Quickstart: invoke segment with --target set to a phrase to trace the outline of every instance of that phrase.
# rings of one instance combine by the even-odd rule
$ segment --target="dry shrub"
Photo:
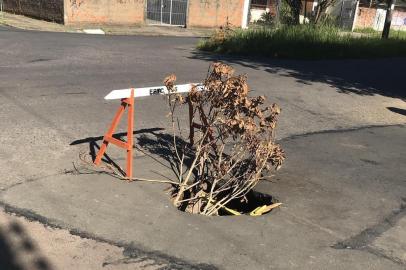
[[[176,80],[175,74],[167,77],[164,82],[170,91],[168,99],[174,134],[173,139],[174,152],[179,163],[178,180],[180,185],[174,185],[172,192],[174,205],[188,212],[211,216],[218,215],[220,209],[224,207],[233,200],[246,200],[246,194],[255,187],[263,177],[263,172],[279,168],[285,159],[284,153],[280,146],[275,143],[275,130],[277,122],[277,118],[281,111],[278,105],[265,106],[265,96],[250,97],[247,82],[247,77],[243,75],[234,76],[232,67],[222,63],[213,63],[204,82],[205,91],[199,91],[195,86],[186,98],[177,93],[174,84]],[[197,122],[201,125],[194,137],[193,145],[179,144],[181,134],[176,115],[176,109],[180,106],[184,106],[189,103],[193,104],[192,116],[193,122]]]
[[[221,26],[213,32],[213,33],[210,37],[210,41],[214,43],[215,44],[221,44],[224,42],[231,36],[235,33],[234,28],[233,30],[234,27],[227,21],[225,25]]]

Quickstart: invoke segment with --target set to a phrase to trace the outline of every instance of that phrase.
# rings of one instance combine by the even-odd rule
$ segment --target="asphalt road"
[[[406,192],[405,151],[406,95],[403,74],[405,59],[392,59],[332,61],[294,61],[234,58],[202,54],[193,50],[197,40],[192,38],[103,36],[22,31],[0,27],[0,173],[1,203],[7,210],[59,228],[68,229],[71,233],[124,248],[126,259],[119,262],[125,264],[137,257],[150,258],[158,265],[163,264],[175,269],[390,269],[404,269],[406,260],[405,225],[405,196]],[[81,149],[88,149],[87,143],[71,145],[76,141],[104,134],[118,103],[104,101],[103,97],[112,89],[159,85],[167,74],[176,73],[179,83],[203,80],[210,62],[221,58],[234,66],[237,73],[247,73],[253,95],[263,94],[282,107],[278,136],[288,155],[287,165],[276,175],[274,184],[264,183],[257,188],[278,198],[286,205],[270,215],[258,218],[204,218],[182,214],[171,207],[162,186],[138,183],[126,184],[104,175],[69,175]],[[168,128],[165,103],[161,96],[135,101],[136,130],[155,136],[160,128]],[[172,173],[138,152],[134,168],[136,176],[155,177]],[[112,149],[112,156],[122,162],[122,155]]]

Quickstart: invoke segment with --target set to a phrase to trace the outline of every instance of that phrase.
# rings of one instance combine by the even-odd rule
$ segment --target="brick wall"
[[[242,21],[244,0],[189,0],[189,9],[187,25],[189,27],[217,27],[226,24],[228,17],[228,22],[235,26],[241,27]]]
[[[17,14],[20,14],[32,17],[61,23],[63,22],[64,6],[64,0],[3,0],[4,10],[10,12]]]
[[[71,25],[72,24],[120,24],[127,25],[134,24],[139,24],[144,22],[145,4],[145,0],[65,0],[65,24]]]
[[[355,28],[369,28],[373,27],[374,20],[376,15],[376,10],[375,8],[359,7],[359,9],[357,13],[357,16]]]
[[[371,28],[374,26],[374,22],[377,11],[375,8],[359,7],[358,15],[355,28]],[[391,29],[398,30],[406,30],[406,11],[402,9],[398,9],[400,10],[393,10]]]

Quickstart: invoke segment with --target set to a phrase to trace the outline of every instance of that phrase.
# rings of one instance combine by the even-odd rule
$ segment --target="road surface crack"
[[[364,250],[369,252],[375,255],[389,259],[392,261],[403,265],[403,262],[400,260],[387,255],[377,248],[369,246],[374,241],[384,233],[396,225],[397,222],[402,218],[406,216],[406,198],[402,198],[402,201],[399,208],[394,210],[382,220],[378,223],[371,227],[365,229],[358,234],[347,239],[339,242],[332,246],[333,248],[338,249],[347,249]]]

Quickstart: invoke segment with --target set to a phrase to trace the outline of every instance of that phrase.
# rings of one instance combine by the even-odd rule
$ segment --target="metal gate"
[[[147,0],[147,23],[152,24],[159,24],[172,25],[185,26],[186,24],[187,8],[188,0]]]
[[[341,4],[340,19],[340,25],[342,28],[352,30],[355,15],[357,7],[357,1],[355,0],[343,0]]]

